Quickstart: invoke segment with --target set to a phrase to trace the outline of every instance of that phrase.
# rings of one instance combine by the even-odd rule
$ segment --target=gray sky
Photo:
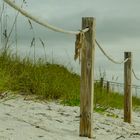
[[[25,9],[34,15],[48,21],[50,24],[69,30],[79,30],[81,27],[81,18],[87,16],[96,17],[96,37],[99,42],[106,51],[112,57],[117,60],[122,60],[124,51],[132,51],[133,55],[133,66],[138,76],[140,77],[140,67],[138,59],[139,59],[140,45],[140,10],[140,0],[26,0],[27,4],[24,7]],[[74,52],[74,48],[75,36],[68,35],[51,31],[34,23],[33,23],[35,35],[37,37],[41,37],[46,42],[48,55],[52,55],[58,61],[61,63],[67,63],[73,65],[74,69],[79,69],[78,62],[76,64],[73,59]],[[102,71],[106,71],[107,76],[111,78],[114,75],[118,76],[122,76],[123,66],[113,64],[107,60],[97,47],[96,52],[96,66],[95,71],[97,74],[101,66]],[[18,29],[19,33],[18,33],[20,41],[19,43],[23,48],[25,44],[30,43],[33,33],[29,28],[28,24],[27,19],[20,15],[18,19]],[[11,10],[9,13],[10,17],[14,17],[11,15],[15,14],[11,8],[7,8]],[[42,50],[38,49],[39,54],[43,54]],[[15,0],[20,4],[22,0]],[[139,82],[136,83],[140,84]]]

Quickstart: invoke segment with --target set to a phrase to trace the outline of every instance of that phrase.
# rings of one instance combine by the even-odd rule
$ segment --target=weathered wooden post
[[[82,47],[81,58],[81,77],[80,100],[80,136],[92,138],[93,136],[93,103],[94,85],[94,62],[95,44],[95,18],[91,17],[85,17],[83,18],[82,19],[82,29],[89,28],[89,31],[85,33],[85,44],[83,48]]]
[[[107,88],[107,93],[111,92],[110,91],[110,83],[111,82],[107,81],[106,90]]]
[[[132,115],[131,117],[132,111],[132,87],[131,89],[132,81],[132,56],[131,52],[125,52],[124,55],[124,59],[127,59],[128,57],[128,61],[124,63],[124,122],[126,122],[131,123],[132,121]]]
[[[100,79],[100,91],[102,94],[104,83],[104,78],[102,76]]]

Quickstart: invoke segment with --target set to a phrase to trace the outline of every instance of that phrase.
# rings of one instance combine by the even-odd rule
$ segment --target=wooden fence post
[[[132,119],[132,115],[131,117],[132,111],[132,86],[131,88],[132,82],[132,56],[131,52],[125,52],[124,55],[124,59],[127,59],[128,57],[128,61],[125,63],[124,64],[124,122],[126,122],[131,123]]]
[[[100,78],[100,91],[102,94],[104,83],[104,78]]]
[[[81,58],[81,79],[80,98],[80,129],[79,127],[80,134],[79,134],[80,136],[92,138],[93,136],[93,102],[94,84],[94,62],[95,44],[95,18],[91,17],[85,17],[83,18],[82,19],[82,29],[89,28],[89,31],[85,33],[85,44],[83,48],[82,47]]]
[[[111,92],[110,91],[110,83],[111,82],[107,81],[106,90],[107,88],[107,93]]]

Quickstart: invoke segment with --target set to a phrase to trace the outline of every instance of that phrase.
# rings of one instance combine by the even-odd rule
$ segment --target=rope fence
[[[20,12],[21,14],[37,23],[54,31],[63,33],[76,35],[80,33],[81,31],[71,31],[62,29],[54,26],[50,24],[46,21],[41,21],[43,20],[39,19],[36,17],[32,15],[27,12],[22,8],[21,8],[16,4],[10,0],[4,0],[5,2],[16,10]],[[88,31],[90,29],[86,28],[82,30],[83,33],[84,31],[84,33]]]
[[[138,78],[134,70],[133,68],[132,71],[132,72],[136,80],[140,80],[139,76]]]
[[[96,43],[99,48],[104,55],[112,62],[116,64],[123,64],[127,62],[128,60],[128,58],[122,61],[117,61],[112,58],[108,55],[107,54],[98,42],[99,41],[95,40]]]
[[[87,18],[83,18],[82,23],[82,30],[76,31],[71,31],[56,27],[50,24],[46,21],[39,19],[31,14],[27,12],[21,7],[17,5],[14,1],[10,0],[2,0],[5,2],[16,10],[27,18],[29,19],[29,22],[32,27],[32,25],[30,22],[31,20],[39,24],[54,31],[67,34],[76,35],[75,50],[75,54],[74,59],[76,60],[79,56],[79,61],[81,58],[81,79],[80,84],[81,82],[80,97],[80,136],[86,136],[90,138],[94,137],[93,136],[93,126],[91,122],[93,121],[93,100],[92,98],[94,93],[93,88],[94,90],[94,85],[93,81],[94,75],[94,71],[93,73],[94,66],[93,61],[94,63],[95,49],[95,44],[98,44],[97,45],[103,54],[112,62],[116,64],[124,64],[124,84],[122,83],[113,82],[109,81],[103,81],[102,84],[103,88],[107,87],[108,92],[110,90],[115,91],[115,87],[116,85],[118,89],[118,91],[120,86],[122,91],[124,89],[124,118],[124,122],[132,123],[131,122],[132,103],[131,88],[135,88],[135,92],[136,91],[140,88],[140,86],[132,85],[132,81],[131,79],[132,73],[137,80],[140,80],[136,75],[132,66],[131,52],[125,52],[125,59],[122,61],[117,61],[110,57],[104,50],[98,42],[95,37],[96,36],[95,29],[95,18],[91,18],[91,17]],[[32,45],[36,39],[34,37],[31,43]]]
[[[99,80],[95,80],[95,83],[99,83],[100,87],[100,88],[105,89],[106,89],[106,91],[111,93],[112,91],[113,93],[116,92],[120,94],[124,94],[124,83],[120,83],[118,82],[105,80],[102,78]],[[139,97],[140,99],[140,86],[138,85],[131,85],[132,91],[132,96]]]
[[[96,43],[99,48],[104,55],[112,62],[116,64],[122,64],[126,63],[129,59],[129,58],[124,59],[126,60],[120,61],[120,62],[115,60],[108,55],[101,46],[98,42],[99,41],[95,40]],[[133,68],[132,67],[132,72],[136,80],[140,80],[140,79],[136,74]]]

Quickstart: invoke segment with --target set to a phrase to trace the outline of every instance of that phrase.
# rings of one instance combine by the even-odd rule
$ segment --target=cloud
[[[87,16],[92,16],[96,18],[96,34],[99,41],[103,42],[104,45],[111,45],[117,42],[117,45],[125,39],[126,42],[136,38],[138,40],[140,33],[140,18],[139,11],[140,11],[139,7],[140,1],[138,0],[119,0],[115,1],[109,0],[104,1],[100,0],[78,0],[74,1],[66,0],[42,0],[41,2],[32,0],[27,1],[27,6],[24,6],[27,10],[34,15],[45,19],[51,24],[58,27],[68,30],[77,30],[81,29],[81,18]],[[74,44],[75,36],[65,35],[67,34],[58,33],[51,31],[33,22],[32,21],[35,31],[35,35],[42,38],[48,42],[50,42],[49,44],[57,45],[58,43],[63,44]],[[33,31],[29,29],[29,24],[26,18],[20,15],[18,19],[18,34],[21,40],[29,43],[33,36]],[[16,0],[20,3],[21,3],[21,0]],[[7,14],[11,15],[12,11]],[[13,15],[9,18],[13,19]],[[126,44],[129,48],[129,46],[130,42],[128,45]],[[11,9],[13,8],[8,8]]]
[[[23,6],[28,12],[42,19],[47,20],[47,22],[55,26],[68,30],[77,30],[81,29],[81,17],[96,17],[96,33],[97,39],[107,54],[117,61],[122,61],[124,56],[124,51],[131,51],[133,54],[133,67],[137,74],[139,74],[139,51],[140,51],[139,47],[140,41],[139,42],[140,30],[140,10],[139,6],[140,4],[140,0],[26,0],[27,4]],[[80,65],[73,58],[74,54],[75,36],[59,33],[52,31],[33,22],[34,31],[30,30],[30,27],[27,18],[19,14],[18,21],[18,49],[21,56],[29,55],[29,50],[31,51],[30,56],[33,56],[33,48],[30,48],[30,44],[33,37],[35,36],[38,41],[36,43],[36,52],[38,57],[44,57],[45,52],[38,38],[42,38],[45,43],[47,58],[50,61],[54,59],[58,63],[64,64],[75,69],[73,70],[80,74]],[[123,83],[123,65],[116,65],[111,62],[102,54],[98,48],[96,48],[95,59],[95,76],[99,74],[99,67],[103,71],[105,71],[107,76],[107,80],[111,80],[113,76],[119,76],[119,81]],[[8,16],[8,27],[10,30],[10,27],[13,22],[15,15],[18,12],[7,6],[8,8],[7,12]],[[15,0],[20,6],[23,0]],[[3,1],[0,1],[0,8],[1,8]],[[15,35],[13,33],[12,38],[14,39]],[[15,47],[15,44],[12,46]]]
[[[116,17],[110,17],[112,18],[107,18],[103,20],[102,21],[101,23],[97,24],[97,33],[100,38],[106,40],[108,42],[112,42],[120,40],[127,38],[131,39],[132,38],[136,38],[140,36],[140,19],[138,19],[134,17],[127,17],[123,18],[119,17],[115,18]]]

